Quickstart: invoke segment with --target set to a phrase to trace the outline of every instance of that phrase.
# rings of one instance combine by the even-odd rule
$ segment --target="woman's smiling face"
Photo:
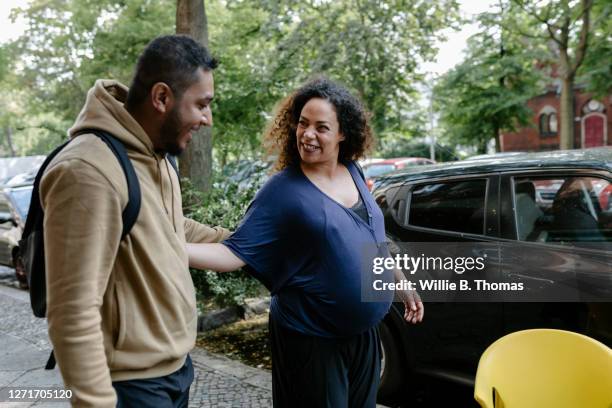
[[[298,123],[296,133],[296,140],[299,154],[302,162],[307,165],[334,164],[338,161],[340,142],[344,140],[344,137],[340,131],[335,108],[331,103],[324,99],[320,98],[312,98],[306,103],[302,109]]]

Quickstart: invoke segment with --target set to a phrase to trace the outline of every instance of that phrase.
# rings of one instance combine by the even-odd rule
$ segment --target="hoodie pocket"
[[[117,327],[117,336],[116,341],[114,347],[116,350],[121,349],[125,341],[126,333],[126,317],[125,294],[120,281],[116,281],[115,284],[115,294],[114,292],[116,311],[116,320],[115,327]]]

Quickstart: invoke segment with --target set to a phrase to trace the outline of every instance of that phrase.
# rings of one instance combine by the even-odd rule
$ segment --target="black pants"
[[[332,339],[306,335],[281,327],[270,317],[270,333],[272,356],[273,401],[276,408],[317,407],[344,408],[365,408],[375,407],[377,390],[379,383],[381,353],[378,332],[376,327],[361,334],[346,338]]]
[[[117,408],[183,408],[188,407],[189,395],[189,389],[194,377],[194,372],[190,356],[188,355],[183,367],[173,373],[166,376],[147,379],[142,379],[112,382],[117,395]]]

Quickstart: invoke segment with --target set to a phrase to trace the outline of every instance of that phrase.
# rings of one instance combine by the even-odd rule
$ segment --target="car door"
[[[418,244],[446,246],[450,243],[473,244],[475,253],[484,249],[476,247],[481,243],[495,243],[499,232],[499,177],[495,174],[479,174],[459,177],[444,177],[408,182],[401,187],[388,207],[387,232],[393,242],[390,252],[407,253]],[[422,324],[415,326],[406,325],[402,328],[416,369],[420,372],[439,377],[446,377],[456,372],[474,376],[480,353],[501,334],[502,309],[500,304],[470,302],[469,297],[444,301],[426,302],[426,316]],[[493,258],[490,266],[494,269],[496,262]]]
[[[601,303],[612,301],[612,209],[608,206],[611,182],[610,173],[586,169],[567,169],[563,170],[527,170],[503,175],[501,181],[502,220],[501,225],[501,236],[507,241],[503,252],[504,272],[509,279],[523,283],[527,291],[521,303],[504,303],[504,331],[508,332],[537,327],[549,327],[575,331],[591,335],[609,345],[612,343],[612,322],[611,303]]]

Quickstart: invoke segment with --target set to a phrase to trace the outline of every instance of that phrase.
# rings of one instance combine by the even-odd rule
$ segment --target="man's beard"
[[[163,151],[171,155],[176,156],[181,154],[183,150],[179,143],[179,139],[181,132],[181,126],[182,122],[177,108],[173,108],[169,113],[168,116],[162,125],[160,131],[161,142]]]

